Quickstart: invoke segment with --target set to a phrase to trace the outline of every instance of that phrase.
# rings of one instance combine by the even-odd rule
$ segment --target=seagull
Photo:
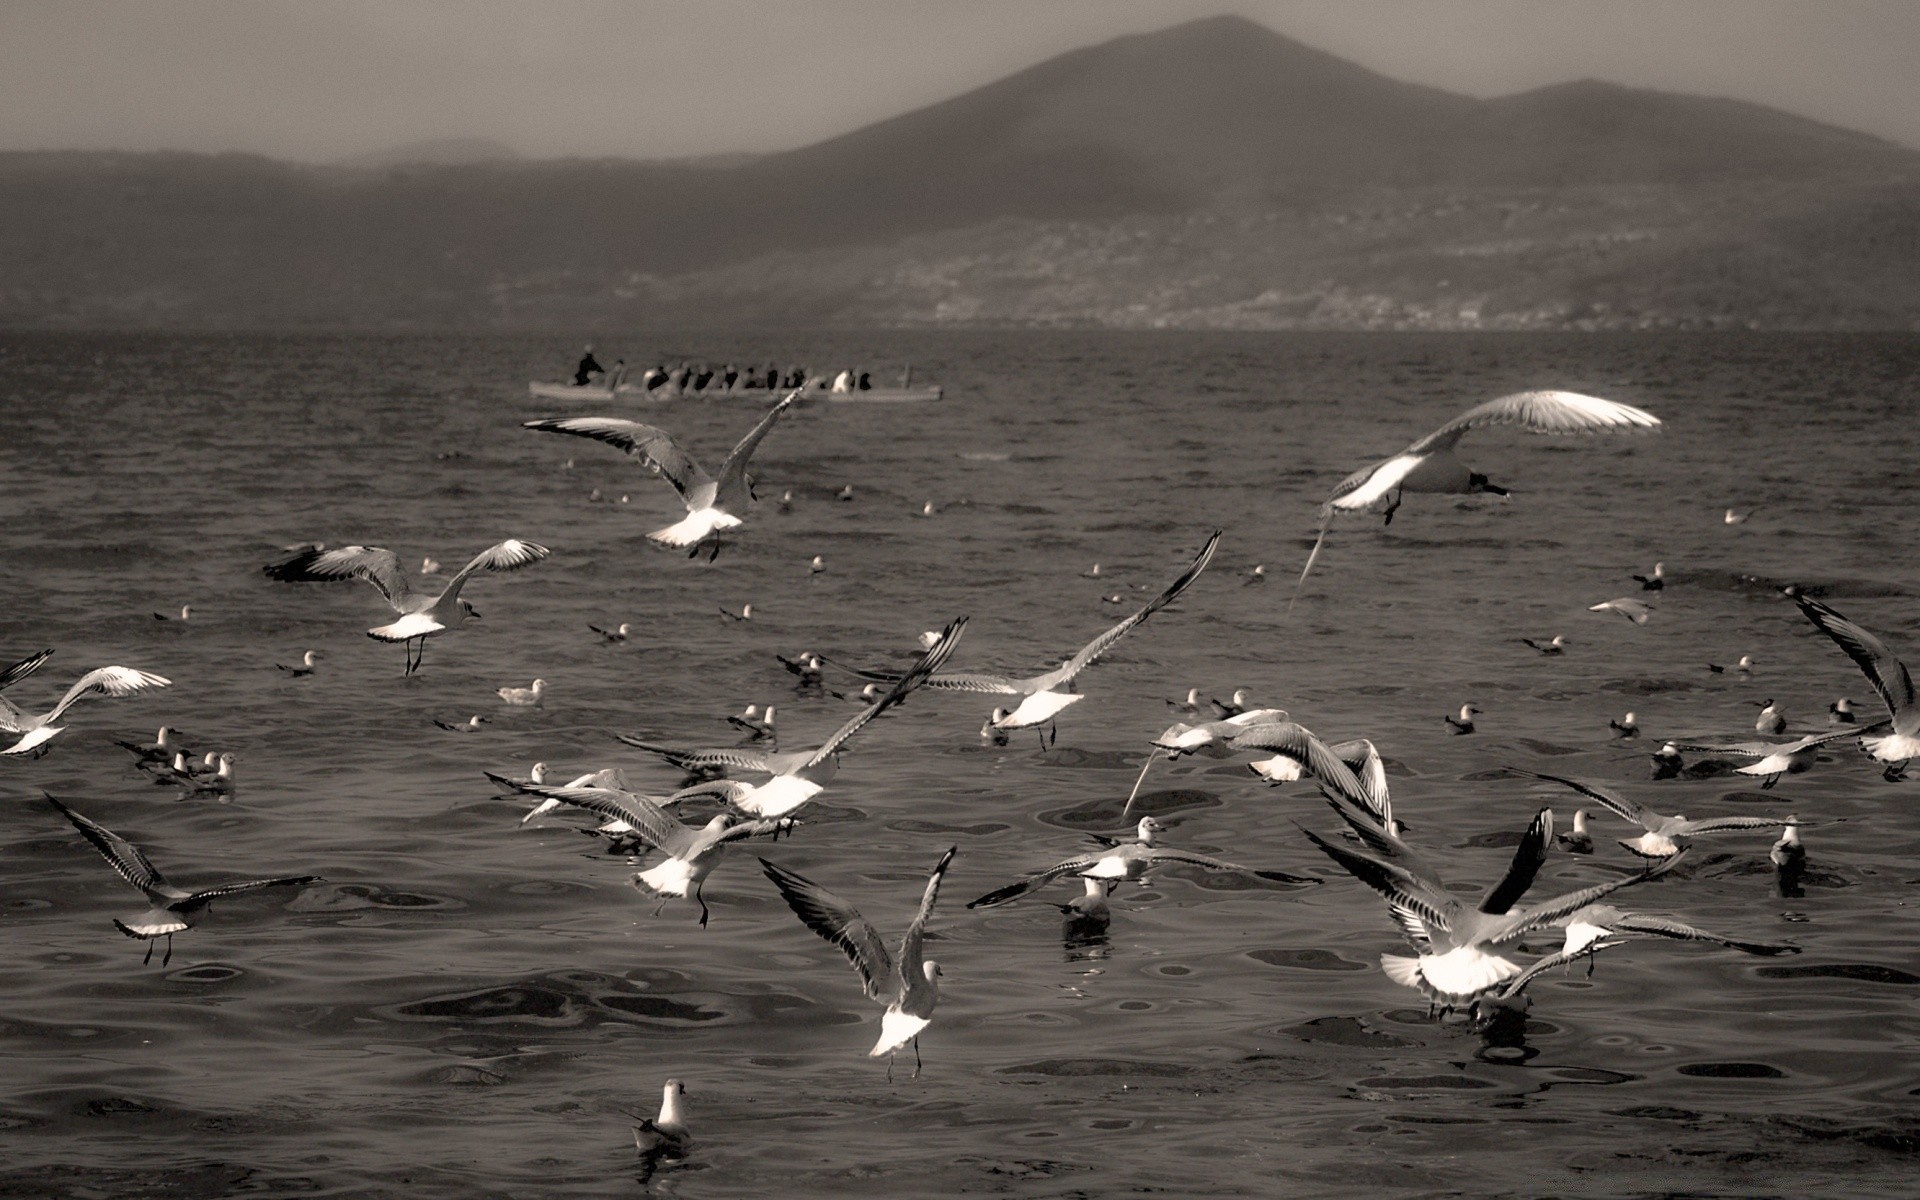
[[[894,1053],[911,1041],[916,1051],[916,1078],[921,1066],[918,1036],[929,1024],[938,1000],[939,964],[922,958],[924,929],[934,907],[943,876],[957,852],[957,846],[948,849],[930,873],[918,911],[903,935],[896,956],[890,956],[877,931],[856,909],[830,891],[792,871],[761,858],[762,867],[793,911],[812,932],[841,948],[863,980],[869,998],[886,1004],[879,1038],[868,1057],[889,1056],[889,1081]]]
[[[1250,698],[1245,688],[1241,688],[1234,691],[1226,702],[1210,697],[1207,702],[1219,718],[1228,719],[1241,715],[1251,710]]]
[[[1654,765],[1654,779],[1672,778],[1680,773],[1683,766],[1683,759],[1676,745],[1670,741],[1665,743],[1651,755]]]
[[[171,885],[135,845],[48,795],[46,799],[78,829],[125,881],[145,894],[153,907],[124,921],[115,918],[114,923],[128,937],[149,940],[167,938],[163,967],[170,962],[173,934],[193,925],[212,900],[276,886],[300,886],[323,881],[320,876],[300,875],[232,882],[190,892]],[[150,962],[152,948],[149,944],[143,964]]]
[[[1621,888],[1652,878],[1662,867],[1589,886],[1525,907],[1516,907],[1531,887],[1552,843],[1552,810],[1543,808],[1535,815],[1502,879],[1473,908],[1448,889],[1430,867],[1418,862],[1401,865],[1335,845],[1307,829],[1306,836],[1329,857],[1387,900],[1393,916],[1417,956],[1381,955],[1382,966],[1391,979],[1449,1007],[1470,1001],[1520,974],[1523,969],[1503,949],[1529,931],[1551,925]]]
[[[1639,737],[1640,732],[1636,712],[1628,711],[1620,719],[1610,719],[1609,725],[1617,737],[1623,740]]]
[[[810,561],[808,569],[810,575],[816,575],[826,570],[822,555],[815,554]]]
[[[1470,703],[1463,704],[1457,715],[1446,715],[1444,719],[1454,735],[1467,735],[1475,732],[1474,717],[1482,712]]]
[[[527,784],[540,785],[545,784],[548,767],[545,762],[535,762],[530,768],[527,780],[520,780],[484,770],[483,775],[496,784],[510,791],[517,791]],[[549,811],[553,806],[548,806],[544,811]]]
[[[750,602],[742,605],[740,610],[737,614],[724,608],[718,610],[722,616],[732,621],[750,621],[752,617],[752,606]]]
[[[183,605],[176,616],[157,612],[152,613],[153,618],[160,621],[178,621],[185,622],[191,619],[192,610],[190,605]]]
[[[183,749],[177,739],[177,732],[170,727],[163,725],[158,728],[154,741],[147,744],[116,739],[116,744],[132,752],[143,764],[168,761]]]
[[[1734,665],[1732,669],[1743,674],[1750,673],[1755,664],[1750,655],[1742,655]],[[1723,674],[1730,668],[1710,662],[1706,664],[1710,672],[1717,674]]]
[[[1155,818],[1147,815],[1138,822],[1134,841],[1108,841],[1102,848],[1069,858],[985,894],[967,904],[968,909],[997,906],[1009,902],[1068,874],[1103,880],[1137,882],[1157,865],[1176,864],[1200,866],[1210,870],[1239,872],[1281,882],[1300,883],[1317,881],[1276,872],[1259,871],[1190,851],[1155,846],[1155,835],[1166,828]]]
[[[1681,814],[1668,816],[1656,813],[1601,785],[1509,766],[1514,773],[1561,784],[1585,795],[1624,820],[1642,827],[1646,832],[1636,838],[1619,840],[1621,845],[1637,855],[1648,858],[1664,858],[1681,854],[1696,836],[1710,833],[1778,827],[1793,822],[1791,817],[1732,816],[1692,820]]]
[[[1642,589],[1646,591],[1659,591],[1665,588],[1664,562],[1656,562],[1649,576],[1634,574],[1632,578],[1642,584]]]
[[[731,451],[716,477],[709,476],[664,429],[616,417],[541,418],[523,423],[524,427],[541,431],[576,435],[603,441],[647,462],[676,489],[689,513],[679,522],[646,535],[659,545],[697,550],[699,545],[719,532],[741,526],[743,513],[753,501],[753,481],[747,471],[748,462],[764,437],[800,393],[796,390],[774,405]],[[717,542],[710,558],[718,553]]]
[[[1615,612],[1638,625],[1646,625],[1653,608],[1645,602],[1631,597],[1620,597],[1589,606],[1589,611],[1602,612]]]
[[[300,664],[296,666],[276,663],[277,668],[296,677],[310,676],[315,673],[317,660],[319,656],[317,651],[307,650],[303,654]]]
[[[1264,564],[1256,564],[1248,573],[1243,582],[1243,586],[1261,584],[1266,583],[1266,569]]]
[[[1837,725],[1853,725],[1858,721],[1852,705],[1850,699],[1842,697],[1833,701],[1829,707],[1829,723]]]
[[[421,575],[431,575],[438,574],[441,569],[441,563],[429,555],[422,558],[420,570]]]
[[[1183,699],[1176,700],[1169,699],[1165,702],[1171,707],[1184,712],[1197,712],[1206,706],[1207,701],[1202,698],[1198,687],[1189,688]]]
[[[1796,594],[1792,598],[1813,625],[1834,641],[1860,668],[1888,708],[1892,727],[1887,735],[1861,738],[1861,745],[1874,760],[1888,764],[1887,778],[1899,778],[1908,760],[1920,755],[1920,707],[1909,671],[1880,638],[1821,602]]]
[[[437,596],[415,591],[393,551],[380,547],[353,545],[333,550],[305,551],[262,569],[272,579],[294,582],[321,582],[360,578],[375,586],[401,619],[368,631],[369,636],[381,641],[405,643],[418,652],[409,654],[405,674],[415,673],[423,657],[425,639],[459,627],[479,614],[459,594],[470,576],[478,570],[501,572],[515,570],[550,556],[548,547],[519,539],[507,539],[479,553],[449,581]]]
[[[440,728],[450,731],[466,733],[479,732],[482,725],[489,722],[489,718],[476,714],[469,717],[467,721],[457,724],[447,722],[436,718],[433,723]]]
[[[1541,642],[1532,638],[1521,638],[1520,640],[1543,655],[1557,655],[1563,653],[1567,641],[1563,635],[1556,635],[1548,642]]]
[[[1771,789],[1783,774],[1801,774],[1815,765],[1818,750],[1827,743],[1857,734],[1855,729],[1844,728],[1806,736],[1789,742],[1748,741],[1715,744],[1684,742],[1673,743],[1678,750],[1705,753],[1730,754],[1759,760],[1736,769],[1737,773],[1762,778],[1762,789]],[[1869,731],[1886,727],[1886,721],[1868,727]]]
[[[1329,747],[1303,726],[1289,720],[1272,720],[1253,723],[1228,737],[1227,747],[1232,751],[1276,751],[1274,758],[1250,764],[1255,773],[1272,782],[1291,782],[1309,774],[1351,804],[1369,813],[1381,825],[1396,832],[1398,828],[1392,817],[1384,765],[1372,743],[1364,738]]]
[[[1806,851],[1799,838],[1797,820],[1791,813],[1780,838],[1769,850],[1769,859],[1776,867],[1787,869],[1804,866]]]
[[[1592,854],[1594,849],[1593,839],[1586,827],[1587,814],[1585,809],[1576,809],[1573,815],[1572,825],[1569,831],[1555,835],[1557,842],[1563,846],[1568,853],[1586,855]]]
[[[822,687],[824,661],[820,655],[812,652],[804,652],[792,659],[776,654],[776,658],[789,673],[795,675],[800,682],[795,687],[800,690]]]
[[[730,812],[717,814],[702,828],[696,829],[680,823],[651,798],[622,789],[587,786],[549,787],[529,784],[518,790],[548,800],[580,807],[626,824],[636,836],[667,855],[660,863],[634,875],[634,883],[659,897],[682,898],[691,895],[701,907],[700,927],[707,926],[710,912],[701,893],[704,881],[718,863],[728,842],[791,830],[793,818],[742,821]]]
[[[1454,454],[1455,445],[1469,432],[1482,426],[1517,425],[1534,432],[1559,434],[1605,432],[1622,429],[1659,427],[1660,419],[1643,410],[1617,402],[1569,392],[1547,390],[1516,393],[1491,400],[1471,408],[1394,456],[1355,472],[1339,484],[1321,510],[1321,529],[1296,587],[1295,602],[1318,556],[1335,514],[1363,511],[1382,512],[1388,525],[1406,492],[1509,494],[1482,474],[1470,471]]]
[[[497,694],[505,704],[517,706],[535,706],[543,704],[543,697],[546,686],[544,679],[536,678],[530,686],[523,687],[515,686],[504,686],[497,689]]]
[[[836,494],[836,499],[844,502],[848,502],[855,499],[854,487],[850,483],[843,486]]]
[[[1239,749],[1230,740],[1253,725],[1289,721],[1289,713],[1280,709],[1249,709],[1229,718],[1192,724],[1181,722],[1170,726],[1154,739],[1152,744],[1172,759],[1185,754],[1203,753],[1211,757],[1227,757]]]
[[[1730,507],[1726,509],[1723,518],[1723,522],[1728,525],[1744,524],[1758,508],[1750,508],[1744,511],[1740,511]]]
[[[651,1157],[684,1153],[691,1143],[691,1136],[685,1124],[681,1101],[685,1094],[685,1087],[680,1079],[667,1079],[664,1085],[662,1104],[657,1118],[642,1118],[632,1130],[636,1149],[642,1156]]]
[[[0,670],[0,691],[29,676],[41,667],[54,653],[54,649],[46,649],[16,662]]]
[[[1787,727],[1787,721],[1779,705],[1771,698],[1763,704],[1754,724],[1755,732],[1767,735],[1776,735],[1784,733]]]
[[[179,784],[194,792],[230,793],[234,787],[234,769],[236,757],[232,752],[223,752],[214,757],[211,771],[185,769],[184,754],[177,754],[170,769],[171,781]],[[170,780],[162,778],[154,781],[164,783]]]
[[[1026,678],[959,672],[936,674],[926,681],[929,688],[1022,697],[1011,710],[996,706],[988,724],[997,732],[1042,726],[1042,747],[1048,744],[1045,731],[1060,711],[1083,698],[1080,694],[1064,691],[1085,669],[1126,634],[1176,598],[1205,570],[1219,542],[1222,532],[1215,529],[1187,569],[1169,587],[1137,611],[1102,632],[1054,670]],[[883,673],[860,671],[857,676],[885,681],[892,677]]]
[[[754,740],[769,739],[775,737],[775,705],[769,705],[762,711],[757,705],[749,704],[740,714],[728,716],[728,723],[740,729]]]
[[[1097,578],[1101,577],[1102,571],[1101,564],[1095,561],[1087,571],[1081,573],[1081,578]]]
[[[623,742],[662,756],[670,764],[688,770],[732,767],[769,774],[770,779],[742,790],[720,786],[730,781],[695,785],[676,793],[675,799],[723,793],[736,808],[756,817],[777,817],[787,815],[820,793],[837,773],[841,746],[877,716],[898,703],[922,684],[948,658],[964,630],[968,619],[962,616],[947,626],[942,641],[922,655],[888,691],[845,723],[818,748],[780,753],[745,748],[685,751],[664,747],[625,735],[615,735]]]
[[[930,517],[934,516],[936,511],[933,502],[929,501],[924,503],[918,515],[922,517]]]
[[[98,668],[83,675],[50,711],[40,716],[31,716],[4,697],[0,695],[0,732],[22,735],[13,745],[0,751],[0,755],[24,754],[42,746],[67,727],[54,724],[73,703],[91,694],[120,697],[148,688],[169,686],[172,680],[152,673],[117,665]],[[31,667],[15,678],[31,673]],[[10,671],[19,668],[21,664],[14,664]]]
[[[599,635],[608,642],[621,642],[629,639],[632,631],[631,623],[620,623],[615,628],[609,629],[591,624],[587,625],[589,629]]]

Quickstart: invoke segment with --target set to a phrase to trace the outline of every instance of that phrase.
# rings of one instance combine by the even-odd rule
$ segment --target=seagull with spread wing
[[[1353,473],[1338,485],[1322,508],[1320,531],[1296,587],[1295,602],[1319,554],[1335,515],[1363,511],[1382,512],[1388,524],[1407,492],[1508,495],[1507,490],[1491,483],[1485,474],[1472,471],[1453,453],[1457,444],[1469,431],[1486,426],[1513,425],[1538,433],[1559,434],[1592,433],[1660,426],[1660,419],[1640,408],[1577,393],[1548,390],[1510,394],[1473,407],[1393,456]]]
[[[761,859],[762,867],[793,911],[810,930],[842,950],[860,976],[871,999],[886,1004],[879,1038],[868,1057],[889,1056],[888,1076],[891,1080],[893,1054],[911,1041],[916,1051],[916,1077],[921,1067],[918,1036],[928,1026],[938,1000],[939,964],[923,957],[924,928],[931,915],[944,874],[958,851],[951,846],[931,871],[918,911],[901,939],[897,955],[890,955],[878,932],[855,908],[833,893],[793,871]]]
[[[475,571],[507,572],[515,570],[550,556],[548,547],[517,538],[503,541],[483,550],[450,579],[438,594],[416,591],[393,551],[375,546],[352,545],[330,550],[310,548],[262,568],[269,578],[292,582],[327,582],[359,578],[372,584],[400,616],[400,620],[367,631],[376,640],[407,644],[408,654],[405,675],[416,672],[424,655],[425,639],[460,627],[467,619],[481,616],[459,593]]]
[[[967,908],[992,907],[1009,902],[1067,875],[1113,882],[1140,882],[1152,868],[1167,864],[1199,866],[1209,870],[1238,872],[1284,883],[1318,883],[1313,879],[1278,872],[1256,870],[1190,851],[1155,845],[1155,838],[1166,826],[1150,815],[1139,821],[1134,841],[1122,841],[1095,836],[1101,847],[1043,868],[969,902]]]
[[[1669,816],[1657,813],[1600,784],[1547,774],[1516,767],[1507,767],[1509,771],[1563,785],[1585,795],[1618,817],[1642,827],[1645,832],[1636,838],[1620,840],[1620,844],[1631,852],[1647,858],[1663,858],[1681,854],[1696,836],[1710,833],[1777,828],[1794,823],[1794,817],[1728,816],[1695,820],[1679,814]]]
[[[732,768],[767,773],[771,778],[753,786],[725,779],[686,788],[672,795],[675,801],[701,795],[717,795],[742,811],[755,817],[779,817],[789,814],[821,792],[837,773],[840,748],[866,725],[922,685],[949,656],[967,625],[965,616],[949,624],[936,641],[889,690],[850,719],[817,748],[779,752],[742,747],[707,750],[680,750],[625,735],[616,735],[622,742],[659,755],[674,766],[690,771]]]
[[[1861,738],[1861,745],[1874,760],[1887,764],[1887,777],[1898,778],[1908,760],[1920,756],[1920,708],[1908,669],[1877,636],[1820,602],[1794,592],[1792,598],[1806,617],[1844,651],[1863,672],[1889,710],[1892,729],[1887,735]]]
[[[18,755],[37,750],[67,727],[54,724],[73,703],[90,695],[121,697],[149,688],[170,686],[171,680],[156,674],[117,665],[98,668],[87,673],[74,683],[54,707],[42,715],[30,715],[4,697],[0,697],[0,732],[21,735],[13,745],[0,751],[0,755]],[[17,679],[31,673],[45,657],[44,653],[7,668],[7,672]]]
[[[1169,587],[1138,610],[1100,634],[1055,669],[1030,677],[1020,678],[990,674],[955,672],[937,673],[925,682],[932,689],[1021,697],[1013,708],[995,707],[986,729],[999,732],[1042,726],[1042,747],[1047,744],[1045,727],[1050,727],[1058,713],[1084,697],[1066,690],[1085,669],[1135,627],[1179,597],[1207,567],[1219,543],[1222,531],[1215,530],[1185,571]],[[893,677],[885,672],[853,671],[860,678],[887,681]]]
[[[709,911],[701,891],[705,879],[717,865],[727,845],[734,841],[791,830],[793,818],[741,821],[733,813],[717,813],[703,828],[695,829],[675,819],[652,798],[616,787],[520,785],[518,791],[591,811],[627,825],[635,835],[667,855],[659,864],[635,874],[634,884],[662,897],[693,897],[701,908],[700,926],[708,925]]]
[[[317,875],[288,876],[232,882],[190,892],[170,884],[136,845],[48,795],[46,799],[76,827],[125,881],[145,894],[152,907],[126,920],[114,919],[114,924],[128,937],[150,941],[163,937],[168,939],[163,967],[170,962],[173,934],[191,927],[214,899],[280,886],[299,886],[324,881]],[[152,947],[150,943],[143,963],[150,962]]]
[[[522,423],[529,429],[591,438],[609,444],[643,460],[677,490],[689,514],[678,523],[649,533],[648,538],[664,546],[697,550],[700,544],[719,532],[741,526],[743,514],[753,501],[753,481],[746,470],[751,456],[785,410],[801,395],[795,390],[773,406],[733,449],[716,476],[710,476],[664,429],[623,418],[595,416],[539,419]],[[718,542],[711,552],[717,556]]]

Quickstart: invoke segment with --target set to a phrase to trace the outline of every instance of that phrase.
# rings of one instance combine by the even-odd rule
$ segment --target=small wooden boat
[[[615,399],[615,391],[601,384],[578,385],[554,381],[530,381],[529,396],[536,398],[570,401],[610,401]],[[618,397],[623,400],[652,400],[667,399],[663,388],[651,392],[636,383],[623,383],[618,390]]]
[[[686,389],[669,383],[650,390],[638,383],[623,383],[617,392],[602,385],[580,385],[551,381],[530,381],[529,394],[533,398],[581,402],[609,402],[614,400],[652,402],[691,398],[714,399],[753,399],[771,402],[786,394],[787,389],[709,387],[701,390]],[[939,384],[907,387],[884,387],[836,393],[825,387],[806,388],[802,391],[801,402],[891,403],[936,401],[942,398],[943,390]]]
[[[802,399],[806,401],[825,400],[831,402],[864,403],[881,403],[935,401],[941,399],[943,391],[939,384],[913,387],[874,388],[837,393],[827,389],[811,389],[803,393]]]

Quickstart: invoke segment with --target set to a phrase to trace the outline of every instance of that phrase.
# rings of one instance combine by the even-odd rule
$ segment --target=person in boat
[[[624,384],[627,373],[627,369],[624,359],[617,358],[611,371],[608,375],[606,383],[610,392],[616,392]]]
[[[803,387],[807,378],[807,373],[804,367],[794,365],[790,370],[784,386],[790,389]]]
[[[573,380],[575,386],[584,386],[590,382],[593,375],[604,374],[604,369],[594,357],[592,344],[584,346],[583,356],[577,365]]]
[[[745,371],[741,386],[743,390],[761,390],[764,385],[758,367],[750,365]]]
[[[685,364],[681,363],[672,368],[668,374],[668,383],[677,390],[684,391],[688,385],[689,379],[689,369]]]
[[[850,393],[853,389],[853,375],[851,370],[843,369],[836,376],[833,381],[830,390],[836,394]]]
[[[740,377],[740,373],[734,364],[728,363],[720,376],[722,386],[727,390],[732,391]]]
[[[862,391],[866,391],[871,390],[872,385],[870,375],[866,370],[860,370],[858,374],[857,390]]]
[[[692,381],[691,387],[697,391],[705,390],[716,375],[711,365],[702,364]]]
[[[663,366],[657,364],[647,369],[642,377],[642,386],[648,391],[655,391],[666,383],[668,376]]]

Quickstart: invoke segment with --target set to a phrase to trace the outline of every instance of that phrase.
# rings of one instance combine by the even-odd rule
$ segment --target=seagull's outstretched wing
[[[1606,399],[1564,391],[1544,390],[1509,394],[1475,406],[1412,444],[1406,454],[1425,454],[1452,448],[1467,432],[1484,426],[1513,425],[1535,432],[1553,434],[1590,433],[1661,426],[1661,419],[1644,410]]]
[[[890,690],[853,717],[823,743],[804,765],[813,767],[824,761],[865,725],[927,681],[934,671],[949,657],[966,627],[969,618],[963,616],[948,624],[935,642],[892,686]]]
[[[402,606],[415,596],[414,590],[394,552],[382,547],[350,545],[330,550],[309,548],[262,569],[268,577],[282,581],[303,582],[363,579],[374,585],[397,611],[406,611]]]
[[[1678,940],[1705,941],[1759,956],[1776,956],[1801,953],[1801,947],[1785,943],[1756,943],[1718,935],[1669,918],[1635,913],[1622,913],[1616,920],[1606,923],[1608,928],[1618,933],[1640,934]]]
[[[1035,691],[1048,690],[1069,682],[1128,632],[1181,595],[1204,570],[1212,559],[1223,532],[1215,529],[1188,568],[1170,586],[1140,609],[1096,637],[1058,669],[1037,679]]]
[[[726,495],[746,482],[748,463],[759,445],[781,416],[802,393],[796,389],[774,405],[732,450],[717,476],[719,492]]]
[[[627,823],[647,842],[670,856],[679,856],[692,845],[695,832],[672,817],[650,798],[623,790],[594,787],[557,787],[528,784],[518,788],[524,793],[558,801]]]
[[[728,767],[746,770],[771,772],[773,768],[766,753],[748,748],[686,749],[665,746],[625,734],[615,734],[616,739],[624,743],[660,756],[671,765],[686,770],[697,770],[718,767]]]
[[[124,880],[137,889],[150,895],[169,886],[159,871],[134,844],[89,818],[71,809],[49,794],[43,793],[46,799],[78,829]]]
[[[478,570],[497,572],[513,571],[548,557],[551,552],[545,545],[511,537],[479,553],[448,582],[440,594],[443,599],[457,596],[467,579]]]
[[[523,422],[524,427],[540,431],[570,434],[605,442],[647,462],[663,476],[685,500],[694,492],[715,482],[706,473],[666,431],[640,422],[611,417],[586,416],[562,418],[544,418]]]
[[[1662,818],[1642,806],[1629,800],[1611,789],[1599,784],[1508,766],[1507,770],[1526,776],[1558,783],[1587,796],[1601,806],[1622,819],[1649,829]]]
[[[92,694],[119,697],[152,687],[167,687],[172,681],[159,675],[122,666],[106,666],[91,671],[81,677],[68,691],[45,719],[48,724],[57,719],[64,711],[79,699]]]
[[[1822,632],[1839,645],[1863,672],[1895,717],[1895,732],[1909,735],[1920,730],[1920,708],[1916,708],[1915,688],[1907,668],[1877,636],[1818,601],[1797,594],[1792,597],[1805,616]],[[1902,728],[1903,721],[1911,728]]]
[[[789,906],[808,928],[843,951],[864,982],[868,997],[883,1001],[896,978],[894,962],[875,929],[856,909],[833,893],[801,875],[761,858],[760,863]],[[938,875],[930,884],[937,887]]]
[[[1507,872],[1497,884],[1489,890],[1479,907],[1480,912],[1495,915],[1507,913],[1530,889],[1553,844],[1553,816],[1551,808],[1541,808],[1522,837]]]
[[[957,844],[947,850],[930,873],[919,908],[903,935],[897,962],[900,983],[903,990],[915,988],[922,983],[923,944],[924,928],[932,913],[944,875],[957,853]]]
[[[178,906],[183,909],[193,909],[201,907],[212,900],[278,886],[301,886],[325,881],[323,877],[312,875],[300,875],[231,882],[192,892]]]
[[[16,662],[0,670],[0,691],[32,674],[53,655],[54,649],[46,649]]]

